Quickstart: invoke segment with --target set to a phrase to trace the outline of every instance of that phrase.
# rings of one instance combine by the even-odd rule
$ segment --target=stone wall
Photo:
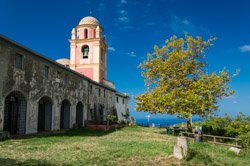
[[[125,114],[126,112],[129,108],[129,96],[123,94],[117,93],[116,94],[116,100],[115,98],[116,102],[115,100],[116,103],[116,107],[118,119],[120,121],[124,120],[124,118],[122,114]]]
[[[83,106],[83,125],[91,119],[91,115],[88,115],[91,109],[93,110],[97,107],[101,107],[106,115],[112,108],[116,107],[115,100],[116,90],[113,89],[93,81],[70,69],[59,64],[36,53],[10,40],[0,36],[0,111],[0,131],[3,131],[5,99],[12,91],[17,91],[23,94],[27,102],[26,125],[26,134],[31,133],[36,133],[38,124],[38,104],[40,99],[45,96],[50,98],[52,102],[52,119],[51,130],[60,130],[60,113],[62,101],[66,99],[70,102],[70,129],[76,121],[76,106],[78,102],[82,102]],[[15,67],[15,57],[17,53],[23,56],[23,68],[19,69]],[[45,65],[49,70],[48,78],[44,75]],[[99,109],[94,110],[98,111]]]

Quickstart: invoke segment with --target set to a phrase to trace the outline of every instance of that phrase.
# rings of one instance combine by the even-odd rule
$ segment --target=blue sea
[[[169,126],[176,124],[184,123],[185,126],[186,122],[186,119],[171,118],[167,119],[159,118],[152,118],[150,119],[149,120],[149,126],[152,126],[153,122],[156,128],[157,127],[166,127],[167,125],[171,125]],[[136,124],[142,126],[147,126],[148,122],[148,119],[147,118],[143,119],[138,119],[140,118],[136,119]],[[201,121],[201,119],[199,118],[194,118],[193,117],[192,122]]]

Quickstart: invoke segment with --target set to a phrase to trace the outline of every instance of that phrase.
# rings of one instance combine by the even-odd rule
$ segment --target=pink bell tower
[[[106,70],[106,51],[108,47],[106,43],[105,37],[102,37],[102,32],[103,30],[98,20],[93,17],[87,16],[82,19],[76,27],[72,29],[71,35],[71,39],[69,40],[70,44],[70,62],[69,67],[72,69],[97,82],[102,83],[106,80],[107,75]]]

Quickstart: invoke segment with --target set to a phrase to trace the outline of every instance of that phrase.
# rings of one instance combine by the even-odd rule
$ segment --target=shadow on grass
[[[0,162],[1,166],[18,166],[16,165],[21,166],[38,166],[36,165],[43,166],[52,166],[56,164],[53,164],[47,161],[42,160],[28,159],[30,160],[20,161],[8,158],[0,158]]]
[[[195,164],[196,163],[207,165],[213,165],[213,161],[211,157],[207,154],[201,151],[197,151],[193,149],[190,149],[186,158],[185,159],[187,162],[191,160],[196,160]]]
[[[118,130],[121,130],[121,128],[107,130],[107,131],[98,130],[94,130],[83,128],[79,129],[73,129],[65,130],[55,131],[39,133],[36,134],[24,135],[11,136],[11,139],[21,139],[38,138],[54,137],[56,136],[61,137],[65,136],[70,137],[79,136],[86,137],[95,136],[93,137],[98,137],[102,136],[107,135],[114,132]]]

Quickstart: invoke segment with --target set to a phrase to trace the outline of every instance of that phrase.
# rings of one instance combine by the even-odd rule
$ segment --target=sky
[[[149,113],[139,113],[134,110],[135,103],[134,97],[144,92],[146,88],[141,74],[141,70],[136,67],[145,59],[148,53],[152,53],[154,45],[162,46],[168,38],[174,35],[182,38],[186,32],[191,35],[195,36],[199,35],[206,39],[213,35],[219,39],[213,43],[215,45],[206,52],[209,72],[218,71],[225,67],[233,75],[237,69],[240,69],[240,74],[233,78],[230,84],[235,94],[219,102],[219,115],[227,113],[233,116],[240,112],[250,115],[250,5],[250,1],[246,0],[205,0],[201,1],[195,0],[88,0],[36,0],[0,0],[0,34],[8,37],[36,51],[51,59],[55,60],[61,58],[69,58],[70,53],[68,40],[71,35],[71,31],[79,22],[84,16],[92,16],[97,18],[103,27],[109,48],[107,54],[107,75],[108,79],[115,83],[117,90],[130,94],[130,107],[131,115],[137,118],[145,118]],[[167,115],[156,115],[151,118],[170,118],[173,116]]]

